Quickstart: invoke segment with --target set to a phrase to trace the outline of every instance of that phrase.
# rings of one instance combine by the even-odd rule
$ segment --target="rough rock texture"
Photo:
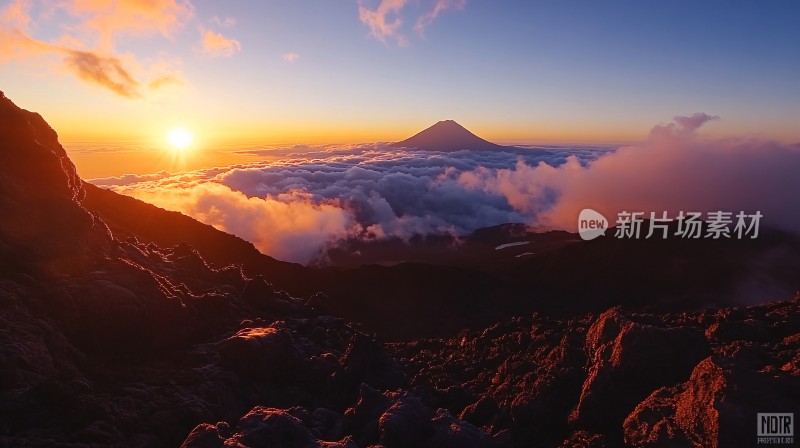
[[[85,265],[86,259],[106,252],[112,236],[106,226],[95,216],[85,210],[78,202],[84,195],[82,183],[65,151],[58,142],[56,133],[40,115],[19,108],[0,92],[0,194],[0,268],[4,272],[25,272],[46,270],[55,273],[71,272]]]
[[[254,408],[238,421],[236,428],[231,428],[224,422],[215,425],[203,424],[196,427],[180,447],[185,448],[206,448],[230,446],[247,447],[306,448],[358,448],[349,436],[337,442],[327,442],[319,440],[312,429],[308,424],[308,411],[302,408],[293,408],[288,410],[260,407]]]
[[[392,345],[393,351],[403,360],[412,376],[412,386],[431,402],[494,434],[510,430],[515,446],[613,447],[740,446],[742,440],[755,443],[756,412],[796,412],[800,396],[800,296],[793,300],[752,307],[693,313],[667,314],[627,313],[615,307],[598,316],[566,321],[537,316],[527,319],[515,319],[479,332],[465,332],[454,338]],[[765,328],[758,332],[744,330],[723,336],[720,328],[755,328]]]
[[[793,302],[771,304],[747,309],[720,311],[715,317],[732,317],[736,319],[713,322],[706,333],[713,338],[720,335],[718,328],[755,327],[770,328],[767,333],[745,331],[733,335],[714,346],[714,354],[698,363],[687,381],[673,387],[658,389],[638,405],[624,422],[625,439],[628,444],[639,447],[683,446],[704,447],[738,446],[744,442],[755,444],[754,424],[757,412],[797,412],[800,395],[800,331],[797,325],[800,306],[796,298]]]
[[[710,354],[710,347],[703,334],[699,329],[686,326],[667,328],[637,323],[621,315],[617,309],[612,309],[600,315],[587,334],[585,348],[588,358],[588,370],[578,405],[573,416],[582,426],[596,431],[609,432],[620,430],[619,423],[636,405],[658,387],[674,385],[686,379],[697,362]]]

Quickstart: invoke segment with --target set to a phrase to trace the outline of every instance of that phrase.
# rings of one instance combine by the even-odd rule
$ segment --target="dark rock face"
[[[792,412],[800,401],[800,339],[797,325],[800,297],[793,301],[740,310],[726,310],[717,315],[743,314],[741,321],[750,325],[770,327],[769,342],[764,341],[764,334],[745,332],[732,338],[733,342],[714,345],[713,355],[698,363],[688,380],[673,387],[658,389],[638,405],[624,422],[625,439],[628,444],[639,447],[685,445],[690,446],[721,447],[754,444],[754,430],[752,426],[758,412]],[[737,326],[727,325],[730,321],[712,323],[708,329]],[[708,331],[713,336],[718,332]]]
[[[0,91],[0,152],[7,186],[28,187],[27,195],[48,199],[62,198],[74,201],[81,199],[83,195],[82,183],[65,151],[58,142],[56,133],[39,114],[23,110],[14,104]],[[13,183],[10,177],[13,172]]]
[[[0,203],[0,266],[5,272],[47,269],[57,272],[69,271],[76,264],[85,262],[85,258],[102,253],[108,249],[110,234],[105,224],[78,204],[84,193],[82,183],[66,153],[58,142],[56,134],[40,115],[19,108],[0,92]]]
[[[239,420],[237,427],[232,429],[224,423],[220,423],[215,426],[207,424],[197,426],[181,446],[183,448],[205,448],[229,446],[289,448],[358,448],[349,437],[337,442],[326,442],[318,440],[312,430],[303,419],[307,414],[306,409],[291,409],[287,411],[273,408],[256,407]]]
[[[589,360],[588,370],[574,418],[584,427],[607,433],[620,429],[618,423],[643,399],[657,387],[677,384],[688,377],[696,363],[710,354],[710,348],[701,331],[692,327],[664,328],[636,323],[622,316],[615,308],[600,315],[587,334],[585,349]]]
[[[722,369],[709,358],[698,365],[687,383],[675,388],[665,388],[657,390],[638,406],[626,420],[624,424],[626,442],[634,446],[694,446],[717,447],[719,436],[719,414],[715,405],[718,398],[722,396],[726,383]]]
[[[103,220],[81,207],[82,186],[54,133],[38,115],[22,111],[0,94],[0,372],[0,446],[19,447],[270,447],[423,448],[446,447],[728,447],[753,442],[755,412],[793,412],[800,400],[800,298],[753,307],[686,313],[635,313],[618,308],[563,319],[539,314],[507,319],[481,330],[464,330],[452,337],[387,343],[340,318],[322,315],[311,301],[276,290],[265,278],[244,276],[240,267],[208,263],[190,244],[160,245],[142,242],[129,234],[110,233]]]
[[[393,350],[413,374],[412,387],[425,393],[424,398],[495,435],[509,430],[515,446],[611,447],[740,446],[743,440],[755,443],[755,413],[795,409],[800,400],[800,337],[800,296],[793,300],[749,308],[725,309],[716,313],[632,314],[613,308],[592,319],[556,320],[538,316],[499,324],[480,332],[466,332],[454,338],[392,345]],[[736,321],[751,327],[769,328],[766,333],[743,331],[723,340],[717,328],[737,328]]]
[[[258,406],[249,411],[233,429],[224,423],[198,425],[185,440],[182,447],[189,448],[232,446],[306,448],[329,447],[354,448],[361,446],[382,446],[386,448],[427,447],[479,448],[508,446],[508,439],[504,437],[492,437],[473,425],[456,418],[443,409],[434,412],[417,397],[406,392],[390,392],[382,393],[365,386],[357,403],[342,415],[325,408],[318,408],[311,412],[301,406],[283,410]],[[351,435],[342,436],[342,432],[352,432],[356,434],[355,438]]]

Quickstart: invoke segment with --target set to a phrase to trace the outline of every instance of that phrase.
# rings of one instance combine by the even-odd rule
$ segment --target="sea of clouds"
[[[93,183],[190,216],[254,243],[259,250],[280,259],[309,264],[321,259],[330,246],[348,238],[375,239],[437,233],[466,234],[476,229],[511,222],[575,231],[578,214],[583,207],[598,210],[612,220],[620,210],[637,211],[762,211],[765,224],[792,230],[800,229],[800,209],[796,204],[800,186],[800,146],[755,139],[704,139],[696,134],[699,127],[717,117],[697,114],[654,127],[645,143],[617,148],[577,146],[535,146],[496,151],[437,152],[395,148],[384,144],[345,146],[303,147],[264,151],[264,155],[280,160],[173,174],[126,175],[116,178],[94,179]]]

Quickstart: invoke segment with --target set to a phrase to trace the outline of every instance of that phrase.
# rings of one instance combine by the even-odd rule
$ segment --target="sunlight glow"
[[[191,145],[193,140],[193,136],[191,132],[184,128],[179,127],[171,130],[167,135],[167,139],[170,145],[174,148],[179,150],[183,150],[187,148]]]

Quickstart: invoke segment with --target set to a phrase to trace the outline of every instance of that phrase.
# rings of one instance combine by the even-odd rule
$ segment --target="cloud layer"
[[[444,153],[397,149],[384,145],[310,147],[257,151],[280,161],[211,169],[174,175],[166,173],[93,180],[96,184],[181,212],[253,242],[260,250],[281,259],[307,263],[323,258],[327,248],[346,238],[408,238],[416,234],[463,234],[484,227],[510,222],[575,231],[579,210],[592,207],[613,220],[619,211],[661,212],[696,211],[762,211],[762,225],[796,231],[800,226],[800,209],[793,206],[800,183],[800,147],[759,140],[706,140],[697,135],[697,128],[716,117],[697,114],[654,127],[648,139],[640,145],[617,148],[569,147],[534,147],[504,151],[464,151]]]
[[[177,210],[251,241],[262,251],[282,259],[306,263],[322,258],[328,246],[346,238],[409,238],[416,234],[445,233],[458,234],[501,223],[531,221],[530,214],[516,209],[499,194],[464,187],[459,180],[459,174],[479,169],[501,169],[514,166],[519,161],[532,164],[544,161],[557,167],[571,157],[585,163],[607,152],[606,148],[540,147],[504,152],[463,151],[446,153],[400,150],[382,144],[345,147],[304,147],[264,151],[265,155],[282,157],[279,162],[236,166],[172,175],[165,173],[93,180],[95,184],[109,187],[168,209]]]
[[[613,220],[620,211],[667,212],[673,217],[680,211],[731,211],[763,212],[763,224],[792,231],[800,230],[800,209],[794,206],[796,193],[800,190],[800,176],[795,175],[800,169],[800,145],[782,145],[775,142],[751,139],[706,140],[698,136],[697,131],[702,125],[717,118],[703,113],[685,117],[676,117],[673,123],[654,127],[647,141],[640,145],[624,147],[585,166],[572,159],[557,167],[546,164],[533,165],[520,161],[514,168],[494,169],[483,168],[459,175],[459,182],[465,187],[503,196],[516,209],[536,216],[535,224],[573,230],[580,210],[588,207],[597,210]]]

